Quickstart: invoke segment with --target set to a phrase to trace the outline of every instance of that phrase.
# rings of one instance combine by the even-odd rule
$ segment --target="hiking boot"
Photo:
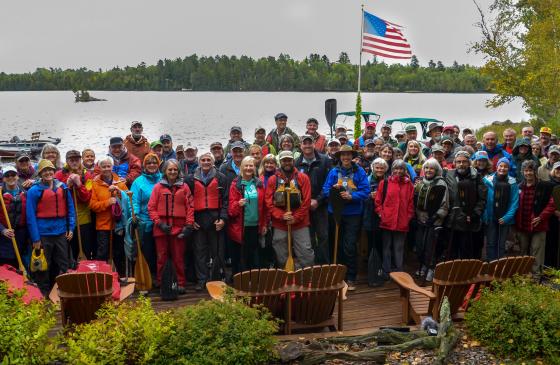
[[[434,270],[430,269],[429,269],[426,276],[426,281],[428,282],[432,282],[434,275]]]
[[[355,291],[356,289],[356,285],[354,281],[350,281],[350,280],[346,282],[348,286],[347,290],[350,291]]]
[[[181,286],[179,286],[177,290],[178,295],[185,295],[186,293],[186,288]]]

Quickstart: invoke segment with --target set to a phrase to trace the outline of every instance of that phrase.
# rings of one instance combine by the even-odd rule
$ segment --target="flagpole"
[[[361,89],[361,75],[362,55],[362,46],[363,40],[364,20],[364,6],[362,3],[361,8],[361,31],[360,38],[359,59],[358,80],[358,93],[360,93]]]

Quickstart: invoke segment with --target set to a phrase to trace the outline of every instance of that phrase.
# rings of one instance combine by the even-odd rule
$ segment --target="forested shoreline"
[[[294,60],[290,56],[282,54],[278,57],[259,58],[228,56],[200,57],[195,54],[182,58],[160,60],[154,65],[140,64],[134,67],[115,67],[109,70],[96,70],[82,69],[38,68],[35,72],[15,74],[0,73],[0,91],[53,90],[108,90],[171,91],[182,90],[207,91],[355,91],[356,85],[358,66],[351,64],[347,54],[342,52],[336,61],[331,61],[325,55],[312,54],[302,60]],[[482,74],[479,68],[454,62],[450,67],[430,60],[427,67],[421,66],[414,55],[408,65],[395,64],[391,66],[373,59],[362,66],[362,90],[372,92],[460,92],[464,93],[489,91],[490,78]]]

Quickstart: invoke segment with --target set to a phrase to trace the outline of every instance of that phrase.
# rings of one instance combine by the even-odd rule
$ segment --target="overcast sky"
[[[19,0],[3,1],[0,7],[0,72],[27,72],[39,67],[79,68],[83,66],[94,69],[138,64],[142,61],[153,65],[158,59],[182,57],[195,53],[201,55],[248,55],[253,57],[274,56],[285,53],[299,60],[311,53],[325,54],[335,61],[341,51],[346,51],[354,63],[358,61],[360,34],[360,4],[364,4],[366,10],[386,20],[405,26],[404,32],[421,64],[426,65],[430,59],[449,65],[455,60],[461,63],[482,65],[482,57],[467,52],[468,44],[479,39],[479,34],[474,25],[479,19],[473,0],[389,0],[362,1],[354,0],[285,0],[279,1],[259,0],[217,1],[164,0],[160,1],[130,0],[66,0],[44,1]],[[485,9],[492,0],[478,0]]]

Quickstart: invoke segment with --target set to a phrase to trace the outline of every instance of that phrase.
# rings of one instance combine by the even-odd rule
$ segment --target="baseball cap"
[[[335,125],[335,130],[344,129],[345,131],[347,130],[346,126],[339,124],[340,125]]]
[[[81,153],[79,151],[75,150],[69,150],[66,154],[66,160],[70,159],[68,158],[76,157],[81,158]]]
[[[548,154],[553,153],[555,153],[560,154],[560,146],[556,145],[552,145],[552,147],[551,145],[548,151]]]
[[[264,127],[258,126],[259,127],[255,128],[255,134],[260,131],[262,131],[266,133],[266,129]]]
[[[428,131],[431,132],[435,129],[438,128],[442,129],[443,131],[443,126],[440,124],[433,122],[434,123],[430,123],[428,127]]]
[[[392,130],[392,126],[393,125],[389,124],[386,123],[382,125],[381,129],[388,128],[386,129]]]
[[[336,144],[340,145],[340,141],[338,139],[334,138],[333,138],[329,140],[327,145]]]
[[[542,133],[546,133],[552,135],[552,129],[548,127],[542,127],[540,130],[541,135]]]
[[[132,121],[131,123],[131,127],[133,127],[137,125],[140,125],[138,126],[143,127],[142,123],[139,121]]]
[[[279,159],[280,161],[284,159],[293,159],[293,153],[290,151],[281,151],[279,155]]]
[[[162,142],[160,140],[156,140],[152,142],[151,141],[150,148],[153,149],[158,146],[163,146]]]
[[[185,151],[183,150],[185,150],[183,145],[178,145],[176,148],[176,153],[183,152]]]
[[[190,142],[188,142],[185,148],[185,152],[187,150],[193,150],[197,151],[198,149],[196,148],[198,147],[192,146]]]
[[[313,143],[314,139],[311,135],[303,135],[303,137],[302,135],[300,139],[302,143],[303,142],[306,140],[311,140]]]
[[[28,153],[24,151],[21,151],[17,153],[15,157],[16,161],[20,161],[21,159],[28,158],[26,159],[30,160],[30,157]]]
[[[239,148],[243,150],[245,149],[245,145],[240,141],[236,141],[231,144],[231,150],[236,149],[234,148]]]
[[[159,140],[162,142],[167,140],[168,141],[172,141],[172,137],[168,134],[164,134],[160,136]]]
[[[212,144],[211,142],[210,149],[216,148],[214,147],[219,147],[223,149],[223,146],[221,142],[213,142]]]
[[[365,128],[371,127],[375,128],[376,127],[376,123],[374,122],[366,122],[365,124]]]
[[[410,124],[405,127],[405,132],[413,132],[411,131],[417,132],[417,127],[414,125]]]
[[[447,142],[448,143],[452,144],[452,145],[454,144],[453,140],[449,137],[444,137],[441,139],[441,143],[442,145]]]
[[[364,146],[367,146],[372,144],[376,144],[375,143],[373,139],[367,139],[366,141],[365,139]]]
[[[445,152],[445,151],[442,145],[439,144],[435,144],[431,147],[432,153],[439,152]]]
[[[2,174],[5,175],[9,172],[13,172],[17,174],[17,171],[15,167],[13,166],[7,165],[9,166],[4,166],[2,170]]]
[[[232,126],[230,129],[230,133],[236,131],[240,133],[242,133],[242,128],[239,126]]]
[[[348,135],[347,137],[346,133],[342,132],[343,133],[338,133],[336,136],[336,138],[340,140],[342,138],[343,138],[347,140],[348,140]]]
[[[274,119],[277,120],[282,119],[286,119],[288,118],[286,114],[284,113],[279,113],[275,115]]]
[[[554,162],[553,169],[553,170],[559,168],[560,168],[560,161],[559,161],[555,163]]]
[[[482,160],[484,159],[489,160],[488,153],[485,151],[477,151],[474,156],[474,160]]]
[[[448,125],[450,126],[447,126],[443,127],[443,132],[449,131],[454,132],[454,126]]]
[[[400,136],[404,136],[405,132],[401,130],[400,130],[395,133],[395,137]]]
[[[110,146],[116,145],[123,144],[123,139],[120,137],[113,137],[111,138],[110,139]]]

